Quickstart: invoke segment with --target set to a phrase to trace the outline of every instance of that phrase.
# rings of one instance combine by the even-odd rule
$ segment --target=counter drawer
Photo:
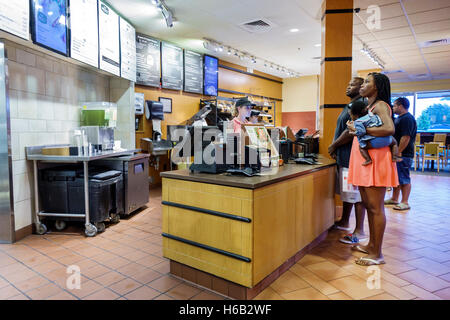
[[[252,190],[216,185],[194,182],[173,179],[163,178],[162,200],[168,202],[180,205],[185,205],[197,208],[219,212],[243,217],[251,219],[253,215],[252,210],[253,203],[252,196]]]

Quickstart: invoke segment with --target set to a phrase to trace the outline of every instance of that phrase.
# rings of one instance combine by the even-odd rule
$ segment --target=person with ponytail
[[[247,119],[250,115],[252,107],[256,105],[252,102],[246,97],[244,98],[238,99],[235,104],[234,118],[232,120],[233,125],[234,133],[240,133],[241,131],[241,124],[245,124],[249,123]]]
[[[382,251],[382,245],[386,222],[384,207],[384,200],[387,187],[398,187],[398,179],[396,163],[392,161],[392,155],[389,147],[368,149],[372,162],[370,165],[363,165],[365,160],[359,151],[359,145],[356,135],[353,141],[349,167],[348,182],[353,185],[358,186],[361,195],[362,201],[367,210],[370,234],[369,241],[366,246],[359,244],[355,245],[352,249],[368,254],[356,260],[357,264],[365,266],[383,264],[385,263]],[[380,117],[382,125],[375,127],[370,127],[366,128],[367,134],[377,137],[384,137],[393,135],[395,131],[393,119],[393,112],[391,104],[391,91],[389,78],[385,75],[380,73],[372,73],[368,75],[360,89],[360,96],[368,98],[368,103],[367,110]],[[348,124],[349,129],[354,125],[350,121]]]

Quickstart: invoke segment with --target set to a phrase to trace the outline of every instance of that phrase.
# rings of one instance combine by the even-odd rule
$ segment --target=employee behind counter
[[[240,99],[236,101],[235,106],[235,116],[232,120],[233,124],[234,133],[240,133],[241,131],[241,124],[247,124],[250,122],[246,119],[251,116],[252,107],[256,106],[256,104],[252,103],[249,99],[245,97]]]

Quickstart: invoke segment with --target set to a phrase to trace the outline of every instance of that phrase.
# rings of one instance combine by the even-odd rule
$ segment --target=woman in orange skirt
[[[362,166],[365,160],[360,153],[357,137],[354,137],[350,158],[348,182],[358,187],[361,195],[362,201],[367,210],[370,234],[370,239],[366,247],[358,244],[351,249],[360,251],[368,255],[355,261],[357,264],[366,266],[384,264],[384,258],[382,254],[382,245],[386,222],[384,207],[384,200],[387,187],[394,187],[398,186],[398,180],[396,163],[392,161],[392,155],[389,146],[375,149],[367,149],[372,159],[372,164]],[[377,137],[381,137],[393,135],[395,131],[392,115],[390,82],[388,77],[379,73],[370,73],[366,79],[360,90],[360,96],[368,98],[368,110],[379,116],[383,122],[382,126],[366,128],[366,134]],[[349,130],[352,132],[353,123],[348,123]]]

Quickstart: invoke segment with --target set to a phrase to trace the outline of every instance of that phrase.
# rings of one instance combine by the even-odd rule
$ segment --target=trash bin
[[[107,171],[97,168],[89,171],[89,203],[90,219],[91,223],[95,223],[102,222],[108,219],[111,213],[117,213],[117,208],[120,208],[120,200],[117,194],[121,192],[122,178],[122,174],[120,171],[112,170]],[[76,178],[72,181],[68,181],[68,207],[70,213],[81,214],[85,213],[84,179],[84,172],[81,170],[77,171]]]

